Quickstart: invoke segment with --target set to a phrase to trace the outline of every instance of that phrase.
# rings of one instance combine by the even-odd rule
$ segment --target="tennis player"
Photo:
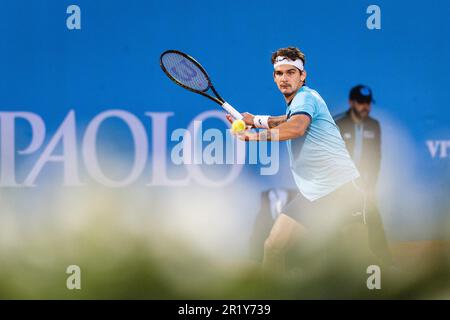
[[[278,272],[285,272],[285,253],[298,237],[307,233],[331,233],[347,223],[353,222],[364,223],[364,193],[353,181],[359,177],[359,173],[347,151],[345,144],[326,104],[318,92],[306,86],[305,56],[297,47],[280,48],[271,55],[274,68],[273,78],[278,88],[283,95],[287,106],[285,115],[278,116],[242,114],[247,125],[262,129],[258,132],[247,130],[239,135],[244,141],[267,140],[287,141],[291,171],[300,193],[282,209],[282,213],[278,216],[264,245],[263,271]],[[233,120],[231,116],[227,115],[229,122]]]

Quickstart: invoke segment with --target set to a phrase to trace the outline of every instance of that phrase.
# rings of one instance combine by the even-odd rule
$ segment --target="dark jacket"
[[[373,118],[369,117],[363,122],[363,146],[359,163],[355,163],[361,175],[362,182],[366,190],[370,192],[374,192],[376,187],[380,168],[381,156],[381,134],[379,122]],[[351,119],[350,110],[335,116],[334,119],[341,133],[351,157],[353,158],[353,154],[355,141],[355,122]]]

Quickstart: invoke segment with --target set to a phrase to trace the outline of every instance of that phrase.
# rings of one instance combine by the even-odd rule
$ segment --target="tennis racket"
[[[205,69],[192,57],[182,52],[175,50],[167,50],[160,55],[160,65],[165,74],[173,81],[180,86],[186,89],[204,96],[210,99],[223,107],[231,116],[237,120],[243,119],[243,116],[234,108],[222,98],[214,87]],[[214,96],[207,93],[210,89],[214,95]]]

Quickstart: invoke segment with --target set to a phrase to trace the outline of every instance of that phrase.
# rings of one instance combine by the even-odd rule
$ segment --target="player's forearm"
[[[277,126],[270,129],[264,130],[259,131],[258,133],[254,132],[245,132],[241,137],[242,140],[253,141],[255,140],[264,141],[270,140],[281,141],[297,138],[304,135],[310,123],[310,118],[304,114],[291,117],[289,121],[283,120],[285,121]],[[281,121],[281,115],[280,118]]]
[[[305,131],[300,129],[292,124],[293,123],[285,122],[273,129],[265,130],[260,131],[258,135],[258,140],[263,141],[267,140],[278,141],[284,141],[297,138],[305,134]]]
[[[271,116],[268,120],[269,128],[273,128],[278,126],[284,122],[286,122],[287,117],[285,116],[287,115],[282,115],[280,116]]]

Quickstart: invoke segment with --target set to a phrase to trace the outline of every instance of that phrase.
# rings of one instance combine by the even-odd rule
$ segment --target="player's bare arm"
[[[268,120],[268,122],[269,128],[273,128],[278,126],[287,120],[287,116],[285,115],[282,115],[278,116],[270,116]],[[254,122],[255,115],[254,117],[254,115],[247,112],[244,112],[243,114],[242,112],[243,120],[247,126],[251,127],[255,127]],[[226,116],[227,120],[231,123],[233,123],[234,119],[231,115],[227,114]]]
[[[310,123],[310,118],[306,115],[301,114],[292,116],[288,121],[281,122],[281,124],[268,130],[263,130],[257,133],[257,132],[246,131],[239,134],[239,139],[247,141],[265,141],[270,140],[283,141],[300,137],[304,135]]]
[[[287,117],[286,115],[282,115],[280,116],[271,116],[268,120],[269,128],[274,128],[278,126],[287,121]]]

